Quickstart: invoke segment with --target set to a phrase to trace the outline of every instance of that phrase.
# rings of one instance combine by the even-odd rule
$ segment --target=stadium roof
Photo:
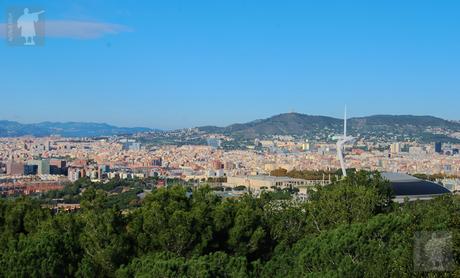
[[[382,173],[382,176],[386,179],[390,181],[393,191],[395,195],[395,201],[403,202],[405,198],[409,198],[409,200],[424,200],[431,199],[444,194],[450,194],[451,192],[446,188],[436,183],[429,181],[422,180],[406,174],[396,173]]]

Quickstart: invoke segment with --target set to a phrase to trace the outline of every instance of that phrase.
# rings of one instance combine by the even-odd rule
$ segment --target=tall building
[[[85,176],[85,172],[84,169],[77,167],[69,167],[68,170],[68,179],[73,182],[74,182],[81,178]]]
[[[41,161],[42,165],[41,174],[50,174],[50,160],[46,159]]]
[[[16,176],[24,175],[24,164],[20,162],[16,162],[13,160],[10,161],[9,160],[6,166],[7,170],[7,175]]]
[[[400,143],[393,143],[392,145],[391,143],[390,149],[390,153],[393,154],[399,154],[401,152],[401,148]]]
[[[134,151],[140,151],[141,149],[141,143],[135,142],[125,142],[127,143],[123,143],[122,148],[123,150]]]
[[[436,142],[435,145],[435,152],[441,154],[442,152],[442,143],[440,142]]]
[[[65,160],[55,159],[51,159],[49,163],[50,165],[50,174],[53,175],[65,175],[66,173],[66,162]]]
[[[152,166],[157,167],[161,167],[162,165],[162,158],[161,157],[153,159],[152,164]]]
[[[101,179],[107,178],[109,173],[110,173],[110,166],[108,165],[99,165],[98,170],[98,178]]]
[[[24,175],[36,175],[38,171],[38,166],[36,165],[30,165],[26,164],[25,166],[24,164]]]
[[[28,165],[37,165],[37,174],[41,175],[45,175],[50,174],[50,164],[49,160],[43,159],[45,160],[32,160],[27,162]]]

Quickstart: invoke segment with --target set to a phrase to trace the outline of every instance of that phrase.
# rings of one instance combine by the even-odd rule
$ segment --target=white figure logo
[[[29,13],[29,9],[25,7],[24,12],[24,13],[17,21],[17,26],[21,33],[21,35],[24,39],[25,41],[24,45],[35,45],[34,37],[36,36],[35,27],[35,22],[36,24],[39,20],[39,15],[43,13],[44,13],[44,11],[40,11],[35,13]]]

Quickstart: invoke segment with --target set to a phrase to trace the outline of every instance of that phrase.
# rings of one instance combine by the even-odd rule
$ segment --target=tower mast
[[[347,176],[346,170],[346,166],[344,156],[345,145],[348,143],[352,143],[354,139],[353,137],[349,136],[347,136],[347,108],[345,105],[344,118],[344,131],[343,136],[339,136],[338,138],[337,145],[337,155],[341,166],[343,177]]]

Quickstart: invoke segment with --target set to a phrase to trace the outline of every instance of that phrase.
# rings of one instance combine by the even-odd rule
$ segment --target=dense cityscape
[[[273,171],[280,168],[288,171],[299,170],[332,172],[340,168],[335,143],[313,142],[306,140],[296,140],[289,136],[278,136],[271,140],[255,140],[244,149],[234,150],[225,150],[220,147],[222,139],[217,135],[210,135],[207,145],[185,145],[179,146],[169,145],[155,146],[142,144],[131,138],[115,136],[104,138],[65,138],[57,136],[39,138],[35,137],[0,138],[0,184],[2,193],[8,195],[20,193],[25,194],[54,190],[67,181],[74,182],[81,178],[87,178],[94,182],[103,182],[112,179],[142,179],[150,177],[160,177],[164,179],[179,179],[197,185],[211,181],[215,186],[220,178],[220,185],[231,185],[226,182],[228,177],[268,175]],[[347,163],[349,168],[358,170],[420,174],[431,176],[438,175],[438,181],[452,191],[458,191],[460,184],[460,164],[459,145],[436,142],[429,144],[423,144],[412,142],[377,143],[361,141],[357,141],[354,146],[348,146]]]

